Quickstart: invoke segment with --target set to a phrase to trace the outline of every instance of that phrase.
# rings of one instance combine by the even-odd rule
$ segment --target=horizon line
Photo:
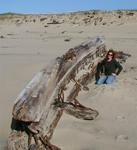
[[[82,10],[70,11],[56,12],[45,12],[41,13],[37,12],[28,13],[22,12],[16,12],[12,11],[14,12],[10,11],[0,12],[0,15],[4,15],[8,14],[17,15],[21,14],[28,15],[34,15],[32,14],[37,15],[42,15],[57,14],[62,14],[75,13],[84,12],[88,12],[92,11],[90,12],[95,11],[107,12],[120,11],[137,11],[137,9],[91,9],[87,10]]]

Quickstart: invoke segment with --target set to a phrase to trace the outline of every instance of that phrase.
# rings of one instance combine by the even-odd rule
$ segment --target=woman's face
[[[109,52],[107,56],[108,58],[108,60],[112,60],[113,56],[113,53],[111,52]]]

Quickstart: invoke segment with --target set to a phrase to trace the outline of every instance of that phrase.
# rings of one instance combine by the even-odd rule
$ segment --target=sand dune
[[[55,15],[13,15],[9,14],[5,15],[0,15],[0,84],[1,82],[0,91],[0,149],[4,149],[4,147],[10,131],[10,126],[13,103],[19,93],[32,77],[45,66],[54,58],[63,54],[70,48],[75,46],[86,40],[90,37],[101,36],[105,36],[107,48],[112,48],[126,52],[132,55],[123,66],[124,68],[122,72],[118,77],[116,82],[111,85],[102,85],[98,86],[93,83],[89,84],[90,90],[87,92],[82,92],[79,96],[80,102],[87,106],[90,106],[97,109],[101,115],[94,121],[82,121],[64,114],[55,131],[52,142],[65,150],[133,150],[137,149],[137,142],[136,144],[137,134],[136,127],[137,123],[137,119],[136,115],[137,111],[137,57],[137,33],[136,29],[137,25],[137,15],[136,11],[102,12],[92,12],[83,12]]]

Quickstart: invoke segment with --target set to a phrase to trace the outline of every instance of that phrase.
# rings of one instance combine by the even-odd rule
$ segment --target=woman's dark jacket
[[[120,64],[119,62],[114,59],[110,60],[112,61],[107,61],[107,59],[105,59],[97,65],[97,75],[103,74],[106,75],[112,75],[112,73],[115,73],[116,75],[120,75],[119,74],[123,68]]]

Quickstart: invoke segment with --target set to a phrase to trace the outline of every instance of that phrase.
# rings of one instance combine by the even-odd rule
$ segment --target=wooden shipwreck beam
[[[87,120],[93,120],[99,115],[98,111],[80,104],[77,98],[78,95],[81,90],[88,90],[87,84],[91,82],[96,72],[96,67],[99,61],[102,59],[106,52],[106,47],[103,39],[99,37],[91,39],[75,47],[70,49],[61,57],[59,57],[52,61],[52,63],[38,73],[36,75],[28,84],[19,95],[16,100],[14,104],[13,111],[13,116],[11,126],[11,132],[8,141],[8,149],[11,150],[61,150],[58,147],[50,143],[53,133],[63,113],[65,112],[77,118]]]

